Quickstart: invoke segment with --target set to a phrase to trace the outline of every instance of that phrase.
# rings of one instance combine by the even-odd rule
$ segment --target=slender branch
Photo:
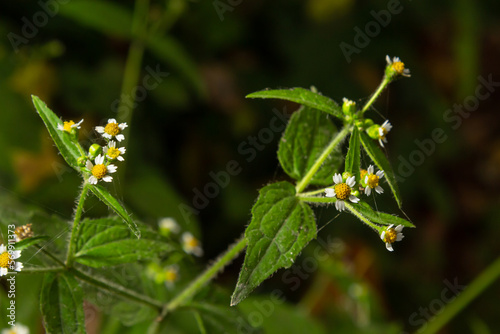
[[[76,277],[83,281],[107,291],[114,293],[125,298],[150,307],[159,311],[163,308],[163,304],[159,301],[153,299],[147,296],[141,294],[137,292],[126,288],[113,282],[101,279],[97,279],[86,274],[79,270],[75,268],[70,268],[69,271],[71,273]]]
[[[23,268],[21,272],[23,274],[34,274],[52,272],[57,272],[64,271],[66,268],[63,266],[52,266],[54,267],[50,267],[30,268]]]
[[[235,244],[231,245],[225,253],[212,265],[201,274],[187,287],[178,295],[165,306],[159,320],[160,321],[170,312],[189,301],[192,296],[197,292],[219,272],[223,268],[231,261],[238,256],[240,252],[244,250],[247,244],[246,238],[243,235]]]
[[[296,188],[297,193],[302,192],[307,186],[311,180],[314,175],[318,170],[331,153],[340,143],[351,130],[351,126],[345,126],[341,131],[337,133],[337,136],[333,138],[329,144],[322,153],[317,159],[313,165],[303,178],[297,183]]]
[[[345,205],[346,208],[354,215],[359,219],[377,231],[381,230],[380,229],[379,227],[375,225],[368,219],[359,212],[356,210],[354,208],[348,201],[344,201]]]
[[[336,202],[336,198],[332,197],[318,197],[316,196],[314,197],[298,196],[299,200],[306,202],[323,203],[332,204]]]
[[[79,197],[72,228],[72,231],[68,247],[68,250],[66,260],[66,266],[71,267],[73,263],[74,259],[73,257],[76,245],[76,238],[77,238],[80,226],[80,222],[83,210],[85,200],[88,192],[91,185],[84,180],[83,188],[81,192]]]
[[[370,100],[366,103],[361,111],[362,114],[369,108],[380,95],[390,82],[391,81],[385,74],[382,80],[374,94],[371,96]]]
[[[300,193],[296,195],[299,197],[307,197],[324,193],[326,189],[331,188],[331,186],[327,187],[320,189],[308,192]]]
[[[422,327],[418,332],[424,334],[429,334],[436,333],[471,302],[480,295],[483,291],[500,278],[500,256],[487,268],[469,284],[465,290],[460,293],[451,303],[446,306],[442,312],[437,315]]]

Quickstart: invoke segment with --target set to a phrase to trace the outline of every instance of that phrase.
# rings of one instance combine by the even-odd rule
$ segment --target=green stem
[[[476,298],[488,287],[500,277],[500,256],[487,268],[469,284],[465,290],[461,292],[459,296],[446,306],[443,311],[437,315],[422,327],[418,332],[424,334],[436,333],[471,302]]]
[[[130,127],[134,109],[135,99],[134,89],[138,86],[141,70],[141,66],[145,49],[145,40],[147,37],[147,21],[149,9],[149,0],[136,0],[132,25],[132,39],[127,56],[120,96],[117,118],[120,123],[126,123]],[[118,178],[122,179],[125,174],[125,164],[122,164],[118,171]],[[128,147],[128,140],[129,136],[126,136],[122,143],[124,147]]]
[[[391,81],[388,77],[384,75],[384,77],[378,87],[376,91],[371,97],[370,99],[365,105],[361,111],[361,114],[365,114],[364,113],[374,102],[380,95],[390,82]]]
[[[35,248],[36,247],[43,253],[53,260],[55,262],[60,265],[62,266],[60,267],[65,267],[65,263],[55,256],[49,252],[43,247],[38,244],[35,244]]]
[[[198,291],[220,271],[224,267],[245,249],[247,242],[246,238],[243,235],[235,244],[231,245],[228,249],[213,265],[208,268],[200,275],[188,286],[179,294],[165,306],[161,315],[160,320],[170,312],[183,305],[190,300],[191,297]]]
[[[52,272],[57,272],[64,271],[66,268],[62,266],[54,266],[52,267],[30,268],[23,268],[21,272],[23,274],[34,274]]]
[[[302,192],[307,186],[316,172],[331,153],[340,143],[351,130],[351,126],[345,126],[341,131],[337,133],[337,136],[333,138],[329,144],[318,158],[310,169],[304,177],[297,183],[296,188],[297,193]]]
[[[336,199],[333,197],[314,197],[298,196],[299,200],[306,202],[323,203],[325,203],[332,204],[336,202]]]
[[[113,282],[107,281],[101,279],[97,279],[86,274],[75,268],[70,268],[69,271],[71,273],[76,277],[83,281],[100,288],[141,304],[151,307],[159,311],[163,308],[163,304],[159,301],[153,299],[149,297],[128,289],[124,287]]]
[[[325,192],[325,190],[331,188],[331,186],[329,187],[327,187],[320,189],[308,192],[301,193],[297,194],[297,196],[302,197],[307,197],[320,194]]]
[[[71,267],[73,263],[74,259],[73,257],[76,245],[76,237],[77,239],[81,219],[83,211],[84,203],[88,192],[91,185],[85,181],[84,182],[82,191],[79,197],[72,228],[72,231],[68,247],[68,251],[66,259],[66,266]]]

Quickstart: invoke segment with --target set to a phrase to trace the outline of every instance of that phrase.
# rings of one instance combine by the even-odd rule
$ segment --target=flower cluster
[[[191,233],[186,231],[182,234],[181,239],[182,247],[185,252],[199,257],[203,256],[203,250],[201,246],[201,242],[196,238]],[[160,234],[169,238],[171,235],[180,233],[181,228],[177,222],[170,217],[160,219],[158,223],[159,227]]]
[[[13,326],[9,328],[3,329],[1,332],[1,334],[29,334],[29,332],[30,332],[28,327],[18,322],[15,322],[17,323]]]
[[[345,211],[345,201],[348,200],[354,203],[359,203],[359,189],[364,191],[365,195],[370,196],[373,189],[379,194],[382,194],[384,190],[379,184],[384,175],[384,172],[380,170],[375,173],[374,165],[370,165],[367,170],[362,169],[360,172],[360,179],[357,183],[355,176],[345,172],[344,175],[337,173],[333,176],[334,186],[325,190],[325,197],[336,197],[335,206],[338,211]]]
[[[125,139],[122,131],[127,127],[127,123],[119,123],[114,119],[108,119],[107,126],[96,126],[95,129],[106,141],[106,145],[102,147],[98,144],[94,144],[90,147],[87,155],[80,157],[78,161],[83,171],[89,174],[87,181],[91,184],[97,184],[99,181],[110,182],[114,179],[111,175],[116,172],[117,166],[112,163],[116,161],[124,161],[123,155],[127,150],[123,147],[117,147],[117,141],[120,142]],[[83,120],[75,124],[73,121],[66,121],[58,125],[58,130],[70,133],[76,141],[77,139],[78,131]]]
[[[162,267],[157,263],[153,262],[148,265],[146,273],[152,279],[158,284],[164,283],[167,288],[171,289],[175,286],[175,282],[180,278],[179,270],[179,266],[177,264],[173,264]]]
[[[366,170],[362,169],[360,172],[360,179],[357,183],[356,177],[347,173],[342,174],[337,173],[333,176],[334,186],[329,188],[325,189],[325,197],[335,198],[335,206],[337,210],[341,212],[346,209],[346,201],[348,200],[355,204],[359,202],[360,190],[367,196],[371,196],[373,190],[378,194],[382,194],[384,191],[380,185],[380,181],[384,176],[384,172],[380,170],[376,172],[374,166],[370,165]],[[389,251],[393,251],[392,243],[402,240],[403,236],[402,232],[403,226],[399,225],[394,228],[391,224],[386,230],[381,233],[381,239],[386,243],[386,247]]]
[[[6,246],[2,244],[0,246],[0,276],[4,276],[8,274],[9,270],[20,271],[22,270],[23,266],[24,265],[20,262],[14,260],[18,259],[21,255],[21,250],[7,250]]]

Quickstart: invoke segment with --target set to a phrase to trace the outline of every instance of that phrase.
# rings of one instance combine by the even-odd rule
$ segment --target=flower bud
[[[94,159],[102,152],[102,148],[100,145],[96,144],[92,144],[90,148],[89,149],[89,158],[93,160]]]
[[[344,114],[347,115],[354,115],[356,112],[356,103],[353,101],[346,99],[348,98],[343,98],[343,104],[342,109]]]
[[[371,125],[366,131],[369,136],[373,139],[379,139],[379,131],[380,125],[376,124]]]
[[[87,166],[86,165],[86,163],[88,159],[88,157],[84,156],[82,156],[78,158],[77,161],[78,166],[83,167]]]
[[[352,176],[352,174],[348,172],[344,172],[342,175],[342,179],[345,180],[343,181],[348,180],[346,179]]]

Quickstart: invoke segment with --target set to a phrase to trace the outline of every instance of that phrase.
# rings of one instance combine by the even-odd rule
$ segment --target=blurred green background
[[[219,254],[245,230],[259,188],[270,182],[287,179],[276,158],[280,132],[267,139],[261,131],[269,127],[276,111],[290,113],[298,106],[275,100],[247,100],[244,95],[265,88],[314,87],[339,102],[346,96],[362,105],[376,88],[383,74],[386,54],[400,57],[413,76],[392,83],[369,114],[379,124],[387,117],[393,125],[385,150],[400,177],[404,213],[398,211],[388,191],[376,201],[380,210],[408,216],[418,228],[406,231],[404,241],[394,245],[395,252],[389,254],[378,236],[346,213],[339,216],[333,206],[316,209],[321,238],[335,240],[335,253],[294,285],[290,280],[298,275],[278,272],[254,293],[264,299],[274,288],[283,291],[287,304],[266,318],[265,332],[285,332],[284,322],[297,318],[313,333],[384,333],[415,332],[427,317],[439,313],[445,281],[467,285],[500,254],[499,229],[500,150],[499,85],[479,88],[487,97],[474,100],[478,86],[485,81],[500,82],[500,4],[495,1],[382,1],[338,0],[276,1],[186,1],[182,0],[150,1],[145,18],[133,21],[132,14],[148,1],[52,1],[1,2],[0,7],[0,190],[3,205],[38,207],[48,214],[70,220],[80,181],[79,176],[63,163],[33,107],[30,94],[37,95],[64,119],[84,120],[80,138],[83,142],[97,137],[92,128],[112,117],[129,122],[125,172],[110,186],[137,218],[155,227],[158,218],[171,216],[202,239],[205,255],[199,267]],[[498,301],[500,286],[497,282],[465,309],[441,333],[496,333],[500,327]],[[196,195],[234,159],[242,170],[195,214],[185,210]],[[19,305],[25,305],[17,321],[29,325],[33,333],[43,332],[36,305],[38,276],[26,276]],[[136,106],[117,114],[127,61],[138,79],[125,94],[137,94]],[[228,291],[233,290],[243,257],[238,258],[215,282]],[[106,317],[98,316],[89,332],[113,332]],[[86,211],[87,216],[100,216],[107,211],[95,202]],[[315,240],[296,262],[300,265],[319,246]],[[442,129],[447,139],[440,144],[431,140],[434,129]],[[158,72],[157,86],[148,90],[143,79]],[[126,327],[120,331],[141,332],[140,327]],[[251,303],[241,309],[251,315]],[[449,111],[464,106],[462,114]],[[301,332],[297,325],[287,333]],[[432,308],[425,316],[421,308]]]

